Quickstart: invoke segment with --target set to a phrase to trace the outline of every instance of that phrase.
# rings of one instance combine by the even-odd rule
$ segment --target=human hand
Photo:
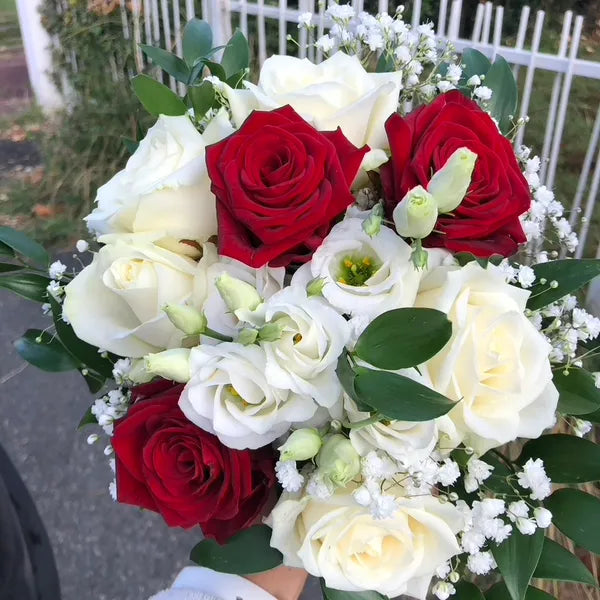
[[[303,590],[308,574],[306,570],[282,566],[267,572],[244,577],[263,589],[279,600],[297,600]]]

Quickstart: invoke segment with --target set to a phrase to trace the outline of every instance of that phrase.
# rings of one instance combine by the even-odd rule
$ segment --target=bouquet
[[[156,47],[142,47],[150,60],[188,87],[184,99],[146,74],[133,78],[135,94],[158,120],[141,141],[126,140],[132,154],[125,168],[98,190],[96,208],[85,218],[93,239],[76,243],[88,265],[72,271],[58,260],[49,266],[46,250],[20,232],[0,229],[0,252],[16,260],[1,265],[0,286],[42,303],[53,324],[45,331],[29,330],[15,345],[23,358],[49,371],[79,370],[97,398],[83,417],[80,426],[100,426],[89,442],[102,438],[116,479],[109,488],[114,500],[160,513],[169,527],[197,528],[204,536],[190,554],[194,562],[223,571],[249,575],[286,564],[319,576],[327,599],[391,597],[484,598],[521,600],[552,597],[530,584],[532,578],[596,584],[594,576],[573,552],[555,540],[556,528],[579,547],[599,553],[600,500],[577,486],[600,479],[600,449],[584,437],[600,417],[599,376],[593,372],[600,321],[578,306],[576,292],[600,272],[600,260],[556,260],[560,249],[573,250],[577,242],[553,193],[539,182],[540,158],[510,143],[523,121],[514,119],[518,90],[507,62],[468,49],[458,58],[452,47],[436,41],[431,24],[410,28],[399,12],[374,16],[334,3],[326,11],[327,32],[314,44],[323,62],[273,55],[250,83],[248,42],[238,30],[224,48],[214,48],[208,24],[195,19],[185,27],[182,59]],[[315,28],[313,15],[305,13],[298,27]]]

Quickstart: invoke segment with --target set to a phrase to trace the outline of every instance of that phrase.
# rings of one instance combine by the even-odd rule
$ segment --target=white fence
[[[576,168],[580,171],[578,182],[572,199],[571,224],[578,231],[581,241],[577,254],[579,258],[584,251],[600,185],[600,63],[578,58],[582,41],[583,18],[568,11],[563,15],[561,32],[556,54],[540,52],[546,18],[544,11],[532,12],[528,6],[522,8],[516,33],[510,44],[503,33],[504,9],[490,2],[478,3],[472,30],[467,32],[461,24],[464,20],[462,0],[440,0],[436,31],[439,38],[450,40],[459,52],[468,47],[476,48],[491,58],[501,54],[512,65],[515,75],[520,75],[521,87],[519,116],[527,116],[530,110],[536,75],[543,71],[549,72],[552,79],[551,93],[546,94],[547,109],[543,119],[544,136],[542,146],[534,149],[542,158],[541,180],[548,187],[554,186],[560,161],[567,158],[563,143],[565,127],[569,118],[569,103],[574,82],[582,78],[598,82],[597,111],[589,127],[587,150]],[[270,53],[286,54],[290,47],[287,40],[288,33],[294,33],[300,44],[293,49],[300,56],[319,61],[322,57],[312,44],[312,34],[296,28],[301,13],[309,11],[316,15],[316,37],[325,30],[324,3],[313,0],[278,0],[278,4],[267,3],[263,0],[130,0],[128,6],[122,0],[120,9],[124,35],[134,46],[138,71],[145,68],[144,57],[138,47],[140,43],[159,45],[181,55],[181,32],[186,21],[195,16],[202,17],[212,25],[216,43],[221,44],[230,36],[233,25],[239,27],[251,41],[260,65]],[[407,11],[414,26],[421,21],[421,0],[415,0]],[[391,12],[397,7],[387,0],[372,0],[371,10]],[[527,139],[527,125],[518,132],[517,145]],[[365,0],[350,0],[357,11],[363,10]],[[558,189],[559,197],[569,205],[569,199]],[[176,83],[172,78],[169,85],[175,90]],[[17,0],[28,5],[34,0]],[[600,244],[596,255],[600,256]]]

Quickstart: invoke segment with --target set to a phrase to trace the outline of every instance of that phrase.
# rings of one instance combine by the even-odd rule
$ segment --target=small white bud
[[[86,240],[81,239],[76,242],[76,248],[79,253],[81,253],[86,252],[89,248],[89,244]]]
[[[400,236],[421,239],[430,234],[434,227],[437,220],[438,214],[437,204],[432,195],[425,190],[422,186],[413,187],[395,208],[393,212],[393,218],[396,230]]]
[[[312,428],[304,428],[293,431],[284,444],[278,448],[281,461],[297,461],[308,460],[312,458],[318,453],[322,443],[321,437],[316,429]]]
[[[87,441],[88,444],[91,445],[98,441],[99,437],[99,435],[97,434],[92,434],[88,436]]]
[[[336,485],[342,487],[348,484],[360,471],[360,457],[348,438],[341,434],[334,434],[327,439],[317,457],[317,462],[320,472]]]
[[[533,514],[536,522],[539,527],[544,529],[550,526],[552,519],[552,513],[547,509],[543,507],[538,507],[534,509]]]

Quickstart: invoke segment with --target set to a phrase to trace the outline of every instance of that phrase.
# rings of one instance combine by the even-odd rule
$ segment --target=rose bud
[[[348,484],[360,471],[360,457],[348,438],[340,434],[334,434],[326,440],[317,458],[317,463],[322,474],[336,485],[342,487]]]
[[[163,310],[167,315],[172,324],[178,329],[188,335],[198,335],[204,332],[207,326],[207,320],[204,314],[193,307],[188,305],[174,304],[168,304],[163,307]]]
[[[304,428],[293,431],[284,444],[278,448],[281,461],[297,461],[308,460],[314,457],[318,452],[322,444],[322,440],[317,430],[313,428]]]
[[[419,185],[411,189],[393,211],[393,218],[397,233],[403,237],[408,237],[417,239],[421,239],[427,236],[432,232],[438,217],[437,203],[432,195]]]
[[[477,158],[477,154],[465,147],[461,147],[452,153],[441,169],[434,173],[427,186],[427,191],[432,194],[437,204],[439,213],[447,213],[452,211],[460,205],[465,196],[470,185]]]
[[[153,354],[148,354],[144,360],[145,367],[148,372],[166,379],[180,383],[186,383],[190,378],[190,368],[189,363],[190,349],[182,348],[176,348]]]
[[[235,314],[239,309],[251,311],[255,310],[262,300],[256,289],[251,285],[241,280],[231,276],[227,272],[223,272],[215,281],[216,288],[229,309]]]

